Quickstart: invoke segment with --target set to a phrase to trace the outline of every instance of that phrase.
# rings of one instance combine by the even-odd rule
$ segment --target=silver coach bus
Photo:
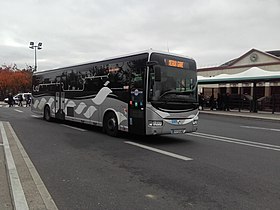
[[[54,118],[62,120],[67,120],[90,124],[103,127],[103,129],[108,135],[115,136],[121,131],[143,135],[172,134],[179,134],[196,131],[198,118],[197,73],[195,61],[193,59],[173,54],[160,52],[150,50],[144,52],[78,65],[61,68],[34,73],[32,81],[32,104],[31,108],[34,113],[41,114],[45,120],[49,121]]]

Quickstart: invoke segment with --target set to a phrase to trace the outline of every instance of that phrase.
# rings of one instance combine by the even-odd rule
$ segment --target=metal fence
[[[273,94],[272,96],[268,97],[263,97],[257,100],[258,108],[258,110],[263,111],[268,111],[273,113],[276,112],[280,112],[280,94]]]
[[[247,94],[230,94],[229,97],[228,104],[230,109],[232,110],[236,110],[240,111],[244,110],[252,112],[263,111],[274,113],[276,112],[280,112],[280,94],[274,94],[270,96],[265,96],[261,97],[254,101],[252,96]],[[203,92],[205,93],[199,97],[204,99],[200,100],[200,104],[201,108],[206,108],[218,110],[225,110],[225,104],[223,101],[223,97],[225,97],[225,94],[220,94],[219,98],[218,95],[218,89],[214,89],[214,90],[210,92],[209,89]],[[211,96],[213,92],[214,98],[215,99],[211,99]]]

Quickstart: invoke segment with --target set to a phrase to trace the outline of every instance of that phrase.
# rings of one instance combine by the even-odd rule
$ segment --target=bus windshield
[[[158,64],[150,68],[149,75],[149,101],[151,101],[152,105],[163,109],[171,109],[169,110],[178,109],[193,109],[197,108],[197,75],[195,62],[191,59],[153,53],[151,56],[151,61],[156,61]],[[158,71],[156,70],[161,69]]]

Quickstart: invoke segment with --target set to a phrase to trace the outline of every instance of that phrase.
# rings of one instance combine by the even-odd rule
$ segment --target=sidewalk
[[[25,151],[9,122],[4,122],[0,121],[0,184],[1,188],[0,193],[0,210],[27,210],[31,209],[42,210],[57,210],[57,207],[41,179],[32,162]]]
[[[200,113],[216,115],[231,116],[232,116],[255,119],[271,120],[280,121],[280,112],[272,114],[271,112],[267,112],[259,111],[256,113],[243,110],[239,112],[238,110],[223,111],[217,110],[204,109],[199,111]]]
[[[12,210],[13,208],[13,206],[9,188],[9,182],[6,171],[6,167],[4,150],[3,143],[2,139],[0,138],[0,177],[0,184],[1,188],[0,193],[0,209],[3,210]]]

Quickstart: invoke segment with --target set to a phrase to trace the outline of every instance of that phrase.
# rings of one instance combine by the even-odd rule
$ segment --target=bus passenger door
[[[62,78],[60,76],[59,79],[60,83],[58,92],[55,93],[55,118],[63,120],[65,119],[64,106],[65,108],[65,92],[63,92],[62,87],[62,80],[61,82]]]
[[[58,119],[64,120],[65,118],[64,108],[65,106],[65,93],[63,92],[56,92],[55,103],[56,101],[55,108],[55,117]]]
[[[128,124],[129,132],[132,133],[141,135],[145,135],[146,134],[145,125],[145,102],[144,97],[145,99],[144,86],[144,80],[143,75],[145,75],[141,72],[139,72],[134,78],[131,82],[130,89],[130,98],[128,112],[129,110],[128,120]]]

